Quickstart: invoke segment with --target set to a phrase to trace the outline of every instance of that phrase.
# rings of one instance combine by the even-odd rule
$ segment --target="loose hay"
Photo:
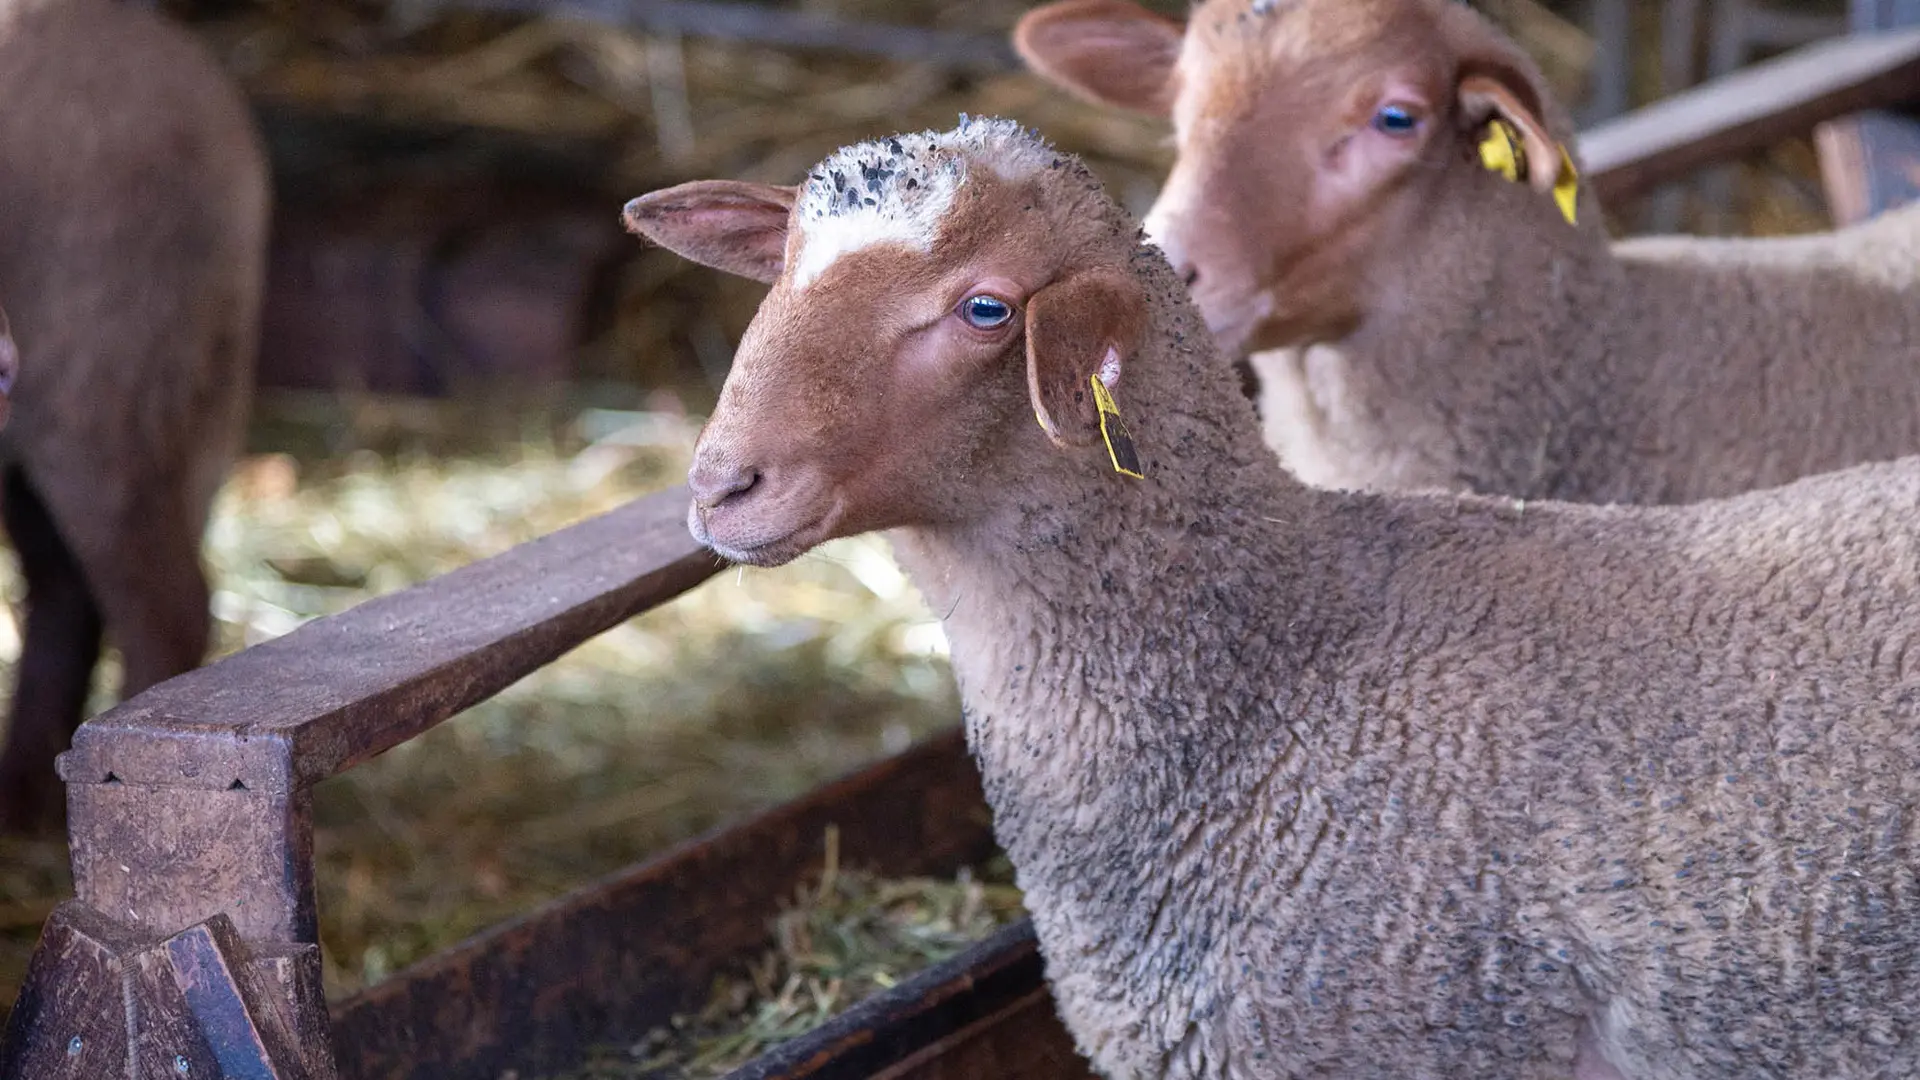
[[[745,966],[716,979],[706,1005],[695,1014],[675,1017],[672,1026],[653,1031],[629,1047],[598,1047],[581,1067],[554,1080],[706,1080],[726,1074],[788,1040],[803,1035],[857,1003],[921,969],[952,956],[1025,914],[1004,855],[949,879],[923,877],[890,879],[836,866],[830,830],[827,866],[818,883],[800,888],[793,902],[773,921],[771,947]]]

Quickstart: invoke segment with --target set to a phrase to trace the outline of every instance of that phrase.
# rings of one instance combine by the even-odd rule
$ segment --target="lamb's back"
[[[1479,748],[1487,790],[1447,793],[1475,805],[1485,873],[1501,872],[1521,898],[1510,930],[1545,964],[1570,962],[1610,1010],[1601,1034],[1649,1077],[1754,1075],[1755,1062],[1796,1063],[1806,1076],[1892,1076],[1920,1061],[1908,1018],[1920,1014],[1920,979],[1902,959],[1920,952],[1920,848],[1910,809],[1920,797],[1920,649],[1911,650],[1920,595],[1920,461],[1863,467],[1685,511],[1533,506],[1488,500],[1417,500],[1396,514],[1398,558],[1381,591],[1379,645],[1402,649],[1355,665],[1356,696],[1391,691],[1428,702],[1421,723],[1438,727],[1430,742],[1470,741]]]
[[[1635,320],[1607,331],[1617,349],[1633,354],[1622,361],[1628,377],[1606,391],[1623,396],[1637,425],[1623,449],[1632,456],[1616,468],[1640,481],[1624,494],[1633,501],[1684,502],[1756,490],[1836,469],[1920,452],[1920,204],[1832,233],[1792,237],[1720,239],[1654,236],[1616,244]]]

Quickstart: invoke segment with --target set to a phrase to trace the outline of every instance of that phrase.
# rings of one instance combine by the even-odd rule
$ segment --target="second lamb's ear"
[[[1173,77],[1184,31],[1181,23],[1122,0],[1061,0],[1028,11],[1017,23],[1013,35],[1015,49],[1034,72],[1079,96],[1096,103],[1166,117],[1171,111],[1174,87]]]
[[[1561,148],[1552,138],[1538,112],[1507,81],[1485,74],[1470,74],[1460,80],[1458,94],[1462,111],[1475,130],[1496,116],[1506,120],[1520,133],[1525,152],[1530,187],[1542,193],[1553,192],[1562,175],[1563,158]],[[1527,98],[1533,97],[1532,89],[1527,88]]]
[[[1028,301],[1025,316],[1028,385],[1036,418],[1052,442],[1061,447],[1089,446],[1103,439],[1103,423],[1097,393],[1124,400],[1122,376],[1125,364],[1135,356],[1147,322],[1145,292],[1129,274],[1089,270],[1039,290]],[[1138,475],[1138,465],[1123,460],[1132,450],[1114,449],[1116,469]],[[1110,449],[1114,432],[1111,424],[1107,433]],[[1102,391],[1092,387],[1095,378],[1102,382]]]
[[[783,268],[789,216],[798,188],[725,180],[688,182],[635,198],[626,204],[622,217],[629,230],[694,262],[769,284],[778,278]]]

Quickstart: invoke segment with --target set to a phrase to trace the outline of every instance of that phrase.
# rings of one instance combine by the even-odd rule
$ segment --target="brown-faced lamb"
[[[1579,185],[1570,122],[1531,60],[1478,14],[1455,0],[1205,0],[1184,24],[1120,0],[1065,0],[1028,12],[1014,41],[1033,69],[1086,98],[1172,118],[1178,156],[1146,227],[1185,275],[1210,326],[1230,352],[1254,350],[1269,441],[1298,476],[1322,486],[1382,489],[1444,488],[1577,501],[1682,502],[1767,487],[1819,472],[1920,451],[1920,205],[1833,234],[1731,242],[1669,237],[1610,243],[1595,198]]]
[[[739,350],[690,472],[694,536],[737,563],[778,566],[831,538],[880,529],[944,623],[997,833],[1017,866],[1064,1022],[1106,1076],[1451,1080],[1831,1080],[1920,1076],[1920,458],[1688,507],[1599,507],[1459,495],[1334,492],[1303,485],[1281,467],[1179,278],[1082,165],[1005,121],[964,120],[956,131],[889,138],[840,151],[795,187],[699,181],[637,198],[625,211],[631,228],[696,260],[773,283]]]
[[[26,628],[0,768],[0,829],[44,825],[59,819],[65,801],[52,765],[82,717],[104,633],[121,651],[125,695],[199,664],[209,640],[208,590],[198,548],[210,503],[239,444],[250,399],[268,227],[268,166],[244,101],[193,37],[139,6],[107,0],[0,0],[0,285],[20,347],[31,358],[18,383],[14,415],[0,442],[4,520],[26,582]]]

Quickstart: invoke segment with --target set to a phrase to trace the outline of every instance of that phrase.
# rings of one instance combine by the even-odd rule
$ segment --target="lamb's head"
[[[1382,265],[1408,258],[1408,242],[1449,199],[1491,200],[1498,233],[1470,241],[1497,247],[1568,226],[1556,202],[1556,186],[1573,181],[1560,156],[1570,126],[1528,57],[1458,0],[1204,0],[1184,25],[1123,0],[1060,0],[1029,12],[1015,29],[1015,45],[1033,70],[1088,100],[1171,118],[1176,134],[1177,161],[1145,225],[1183,274],[1215,334],[1230,352],[1341,338],[1391,293]],[[1483,163],[1479,146],[1497,130],[1525,152],[1509,183]]]
[[[990,510],[995,492],[1032,482],[1050,466],[1106,454],[1091,379],[1115,390],[1147,324],[1145,292],[1132,266],[1140,233],[1081,164],[1008,121],[963,119],[955,130],[882,139],[841,150],[814,169],[797,189],[716,180],[693,182],[642,196],[625,208],[628,227],[685,257],[773,284],[743,338],[690,470],[690,527],[698,539],[737,562],[776,566],[831,538],[899,526],[965,523]]]

